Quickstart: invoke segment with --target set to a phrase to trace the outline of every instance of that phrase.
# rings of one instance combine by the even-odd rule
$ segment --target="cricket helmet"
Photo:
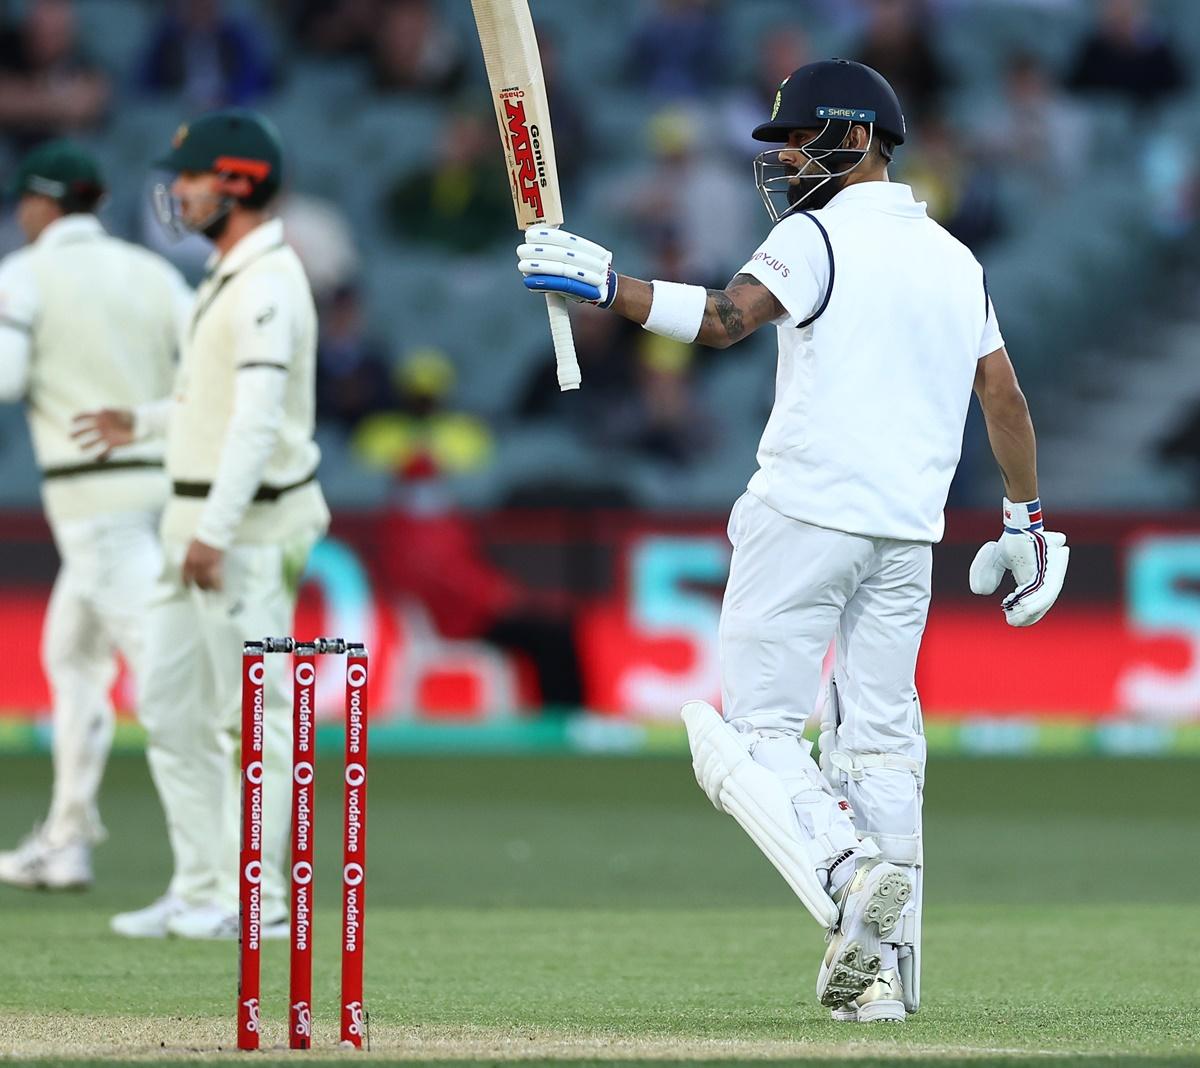
[[[283,157],[281,140],[274,126],[263,116],[249,109],[231,108],[209,113],[179,127],[173,139],[170,151],[154,163],[156,167],[171,172],[209,172],[233,179],[244,178],[250,181],[250,192],[235,199],[251,208],[264,206],[280,189],[283,177]]]
[[[778,88],[769,121],[755,127],[751,136],[760,141],[785,145],[794,129],[815,129],[819,133],[803,146],[807,162],[800,168],[779,161],[780,149],[766,150],[755,159],[756,184],[774,221],[804,207],[821,207],[845,185],[846,178],[867,156],[877,142],[885,159],[890,160],[892,146],[905,142],[906,124],[898,98],[887,80],[870,66],[848,60],[834,59],[809,64],[793,72]],[[863,150],[843,147],[846,138],[855,124],[868,130],[868,142]],[[773,199],[786,196],[787,208],[781,211]]]
[[[65,213],[93,211],[104,194],[105,186],[100,166],[96,158],[78,144],[68,140],[61,139],[47,142],[30,151],[21,161],[9,188],[9,195],[15,198],[28,194],[44,196],[58,202]]]

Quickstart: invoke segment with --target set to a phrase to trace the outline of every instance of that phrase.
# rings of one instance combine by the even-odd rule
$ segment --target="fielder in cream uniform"
[[[108,453],[92,449],[90,438],[74,436],[76,414],[102,405],[134,405],[156,398],[171,385],[180,327],[190,306],[191,294],[179,273],[156,254],[108,236],[93,212],[105,191],[98,164],[83,149],[65,140],[40,146],[21,163],[16,179],[17,217],[31,244],[0,262],[0,401],[25,401],[37,460],[41,469],[44,507],[62,560],[44,625],[42,660],[53,698],[53,793],[48,818],[14,851],[0,854],[0,881],[23,887],[52,889],[87,886],[91,881],[91,846],[104,835],[96,802],[114,728],[110,695],[118,651],[137,676],[141,668],[145,607],[161,565],[155,527],[167,494],[160,443],[137,443]]]
[[[720,622],[724,716],[700,700],[683,706],[697,780],[714,805],[736,819],[830,936],[819,970],[815,994],[839,1022],[901,1021],[920,1006],[922,848],[921,807],[926,751],[914,672],[930,599],[931,545],[942,537],[944,504],[959,457],[971,392],[978,396],[1005,487],[1002,534],[980,550],[969,574],[972,591],[990,595],[1009,571],[1017,587],[1001,604],[1010,626],[1035,624],[1052,606],[1064,581],[1068,558],[1064,535],[1043,531],[1032,423],[998,327],[982,269],[970,252],[928,217],[907,187],[889,182],[888,165],[906,134],[894,91],[878,73],[860,64],[834,59],[799,68],[780,88],[770,120],[754,129],[756,139],[777,145],[756,160],[756,181],[776,227],[724,291],[618,276],[609,251],[563,230],[531,229],[517,254],[527,287],[600,304],[666,336],[725,348],[766,323],[777,327],[779,354],[775,403],[758,451],[758,470],[729,518],[733,556]],[[801,732],[818,699],[823,659],[832,642],[837,653],[816,763]],[[976,947],[964,944],[955,951],[969,964]]]
[[[180,374],[171,400],[138,411],[138,423],[147,431],[164,428],[171,493],[162,521],[164,576],[149,615],[150,643],[142,706],[151,769],[164,806],[175,866],[168,894],[145,909],[113,917],[113,929],[130,936],[237,937],[238,894],[240,679],[242,641],[291,632],[298,584],[311,548],[328,526],[329,513],[315,477],[320,452],[314,442],[316,315],[305,273],[268,208],[281,183],[282,159],[278,136],[263,118],[237,109],[207,114],[181,130],[161,167],[176,177],[158,196],[165,220],[205,234],[216,247],[183,340]],[[284,664],[278,659],[268,672],[264,754],[265,774],[263,919],[265,937],[286,935],[288,912],[284,867],[290,815],[291,718]]]

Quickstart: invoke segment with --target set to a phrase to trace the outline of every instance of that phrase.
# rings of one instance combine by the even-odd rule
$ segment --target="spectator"
[[[1107,0],[1095,30],[1085,39],[1068,78],[1069,88],[1082,92],[1106,92],[1118,94],[1134,104],[1154,103],[1181,90],[1186,82],[1183,66],[1172,44],[1153,24],[1143,0]]]
[[[560,417],[565,425],[577,431],[601,426],[609,414],[625,402],[634,393],[636,340],[641,333],[640,328],[627,320],[591,305],[581,304],[572,309],[572,326],[577,356],[586,387],[577,393],[563,394],[559,388],[553,347],[547,346],[535,363],[535,369],[523,391],[513,414],[521,420]]]
[[[980,124],[980,146],[998,167],[1032,179],[1045,191],[1059,190],[1073,183],[1086,162],[1088,134],[1085,117],[1063,95],[1050,78],[1041,61],[1030,53],[1018,53],[1010,58],[1006,69],[1004,101],[1000,112]]]
[[[286,239],[301,260],[319,309],[335,294],[348,288],[359,273],[359,258],[350,226],[341,209],[335,202],[288,189],[276,204],[276,215],[283,220]]]
[[[921,0],[871,0],[867,22],[862,38],[854,52],[854,58],[879,71],[893,86],[910,121],[935,107],[948,79],[933,42],[933,25]]]
[[[975,162],[963,147],[962,138],[939,116],[930,116],[918,131],[919,136],[901,158],[903,179],[912,186],[916,199],[926,201],[930,215],[940,223],[954,236],[977,252],[1002,233],[1002,222],[995,179],[992,173]]]
[[[537,34],[552,124],[557,173],[564,184],[578,176],[589,159],[590,145],[586,119],[574,93],[569,79],[561,73],[560,54],[556,38],[540,29]]]
[[[390,508],[381,521],[381,535],[393,551],[380,554],[378,582],[386,597],[417,602],[425,609],[441,637],[453,640],[479,639],[526,657],[535,671],[541,701],[555,711],[576,711],[583,703],[582,682],[571,617],[562,606],[525,588],[500,570],[485,554],[477,530],[454,505],[443,483],[429,470],[413,470],[400,475]]]
[[[651,93],[674,99],[706,97],[720,87],[720,77],[723,70],[722,26],[713,4],[706,0],[659,0],[656,12],[633,33],[628,64],[631,81]]]
[[[750,236],[756,232],[752,212],[757,201],[749,167],[735,171],[728,160],[700,140],[700,123],[690,111],[671,106],[653,115],[646,130],[654,158],[649,167],[611,185],[607,195],[608,209],[637,224],[659,254],[668,248],[675,259],[671,274],[660,275],[697,284],[723,286],[748,253]]]
[[[9,134],[15,149],[22,152],[40,140],[95,128],[104,118],[112,94],[108,76],[87,58],[77,40],[75,11],[71,0],[31,0],[21,24],[0,31],[0,129]]]
[[[257,24],[242,16],[224,13],[221,0],[175,0],[163,14],[152,32],[142,63],[139,81],[143,91],[154,94],[182,94],[191,110],[203,110],[250,103],[271,89],[273,77],[263,32]]]
[[[460,41],[440,17],[429,0],[383,0],[371,36],[374,45],[370,56],[375,87],[381,91],[422,92],[444,97],[457,93],[461,87],[465,73],[465,59]]]
[[[379,413],[368,417],[358,426],[351,445],[364,463],[371,467],[391,471],[401,478],[441,477],[478,471],[490,464],[495,445],[490,430],[481,420],[465,412],[451,410],[447,404],[456,382],[456,373],[448,358],[437,349],[420,349],[410,353],[398,371],[399,398],[396,410]]]
[[[379,13],[380,0],[293,0],[290,4],[285,1],[281,5],[292,38],[303,48],[311,52],[328,57],[369,55]]]
[[[613,413],[604,429],[605,445],[629,450],[647,459],[679,467],[688,467],[710,450],[716,444],[713,424],[696,396],[694,385],[694,346],[645,332],[639,340],[635,390]]]
[[[449,118],[442,133],[437,155],[431,164],[397,181],[386,196],[385,209],[393,232],[400,238],[437,245],[444,249],[461,254],[479,253],[497,245],[514,241],[514,218],[508,180],[492,115],[460,114]]]
[[[336,291],[325,302],[319,319],[320,329],[317,369],[317,414],[319,419],[333,423],[350,433],[368,416],[391,409],[396,402],[385,348],[366,330],[360,294],[354,286],[348,284]]]
[[[780,85],[791,73],[812,60],[809,42],[803,31],[790,27],[774,27],[760,38],[752,78],[732,93],[723,112],[729,144],[738,154],[753,158],[763,151],[766,146],[752,138],[751,131],[769,116],[774,97]]]

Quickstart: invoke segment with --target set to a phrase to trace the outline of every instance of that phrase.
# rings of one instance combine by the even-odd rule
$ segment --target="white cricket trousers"
[[[920,788],[926,753],[915,683],[915,668],[930,598],[932,547],[927,543],[860,536],[808,524],[783,516],[748,491],[735,504],[728,527],[733,554],[720,622],[724,717],[737,729],[769,740],[753,756],[792,783],[814,783],[819,772],[806,743],[795,744],[818,701],[824,659],[832,641],[835,645],[834,677],[840,714],[836,747],[855,769],[836,794],[810,790],[795,803],[802,825],[834,842],[852,841],[854,833],[906,837],[920,835]],[[901,758],[891,767],[878,756]],[[919,773],[902,765],[913,761]]]
[[[41,658],[52,696],[52,746],[54,777],[50,810],[43,827],[44,837],[55,847],[77,840],[99,841],[104,833],[96,801],[111,743],[114,721],[110,693],[116,674],[118,652],[135,676],[139,673],[143,646],[144,612],[161,567],[155,512],[104,515],[54,524],[53,534],[61,560],[43,627]]]
[[[207,592],[182,585],[181,570],[187,546],[173,541],[164,544],[164,570],[149,609],[146,664],[140,704],[141,720],[147,731],[148,761],[165,813],[175,869],[169,891],[193,905],[215,904],[229,912],[237,912],[240,821],[240,750],[242,642],[291,634],[299,580],[318,531],[276,544],[238,544],[224,555],[222,591]],[[264,733],[263,914],[268,923],[286,917],[288,909],[284,864],[290,824],[291,744],[292,728],[288,657],[266,657]]]

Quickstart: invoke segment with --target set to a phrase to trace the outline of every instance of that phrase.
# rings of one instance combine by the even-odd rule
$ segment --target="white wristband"
[[[705,288],[698,286],[656,280],[652,283],[653,293],[651,308],[643,329],[689,344],[694,342],[702,326],[708,294]]]

